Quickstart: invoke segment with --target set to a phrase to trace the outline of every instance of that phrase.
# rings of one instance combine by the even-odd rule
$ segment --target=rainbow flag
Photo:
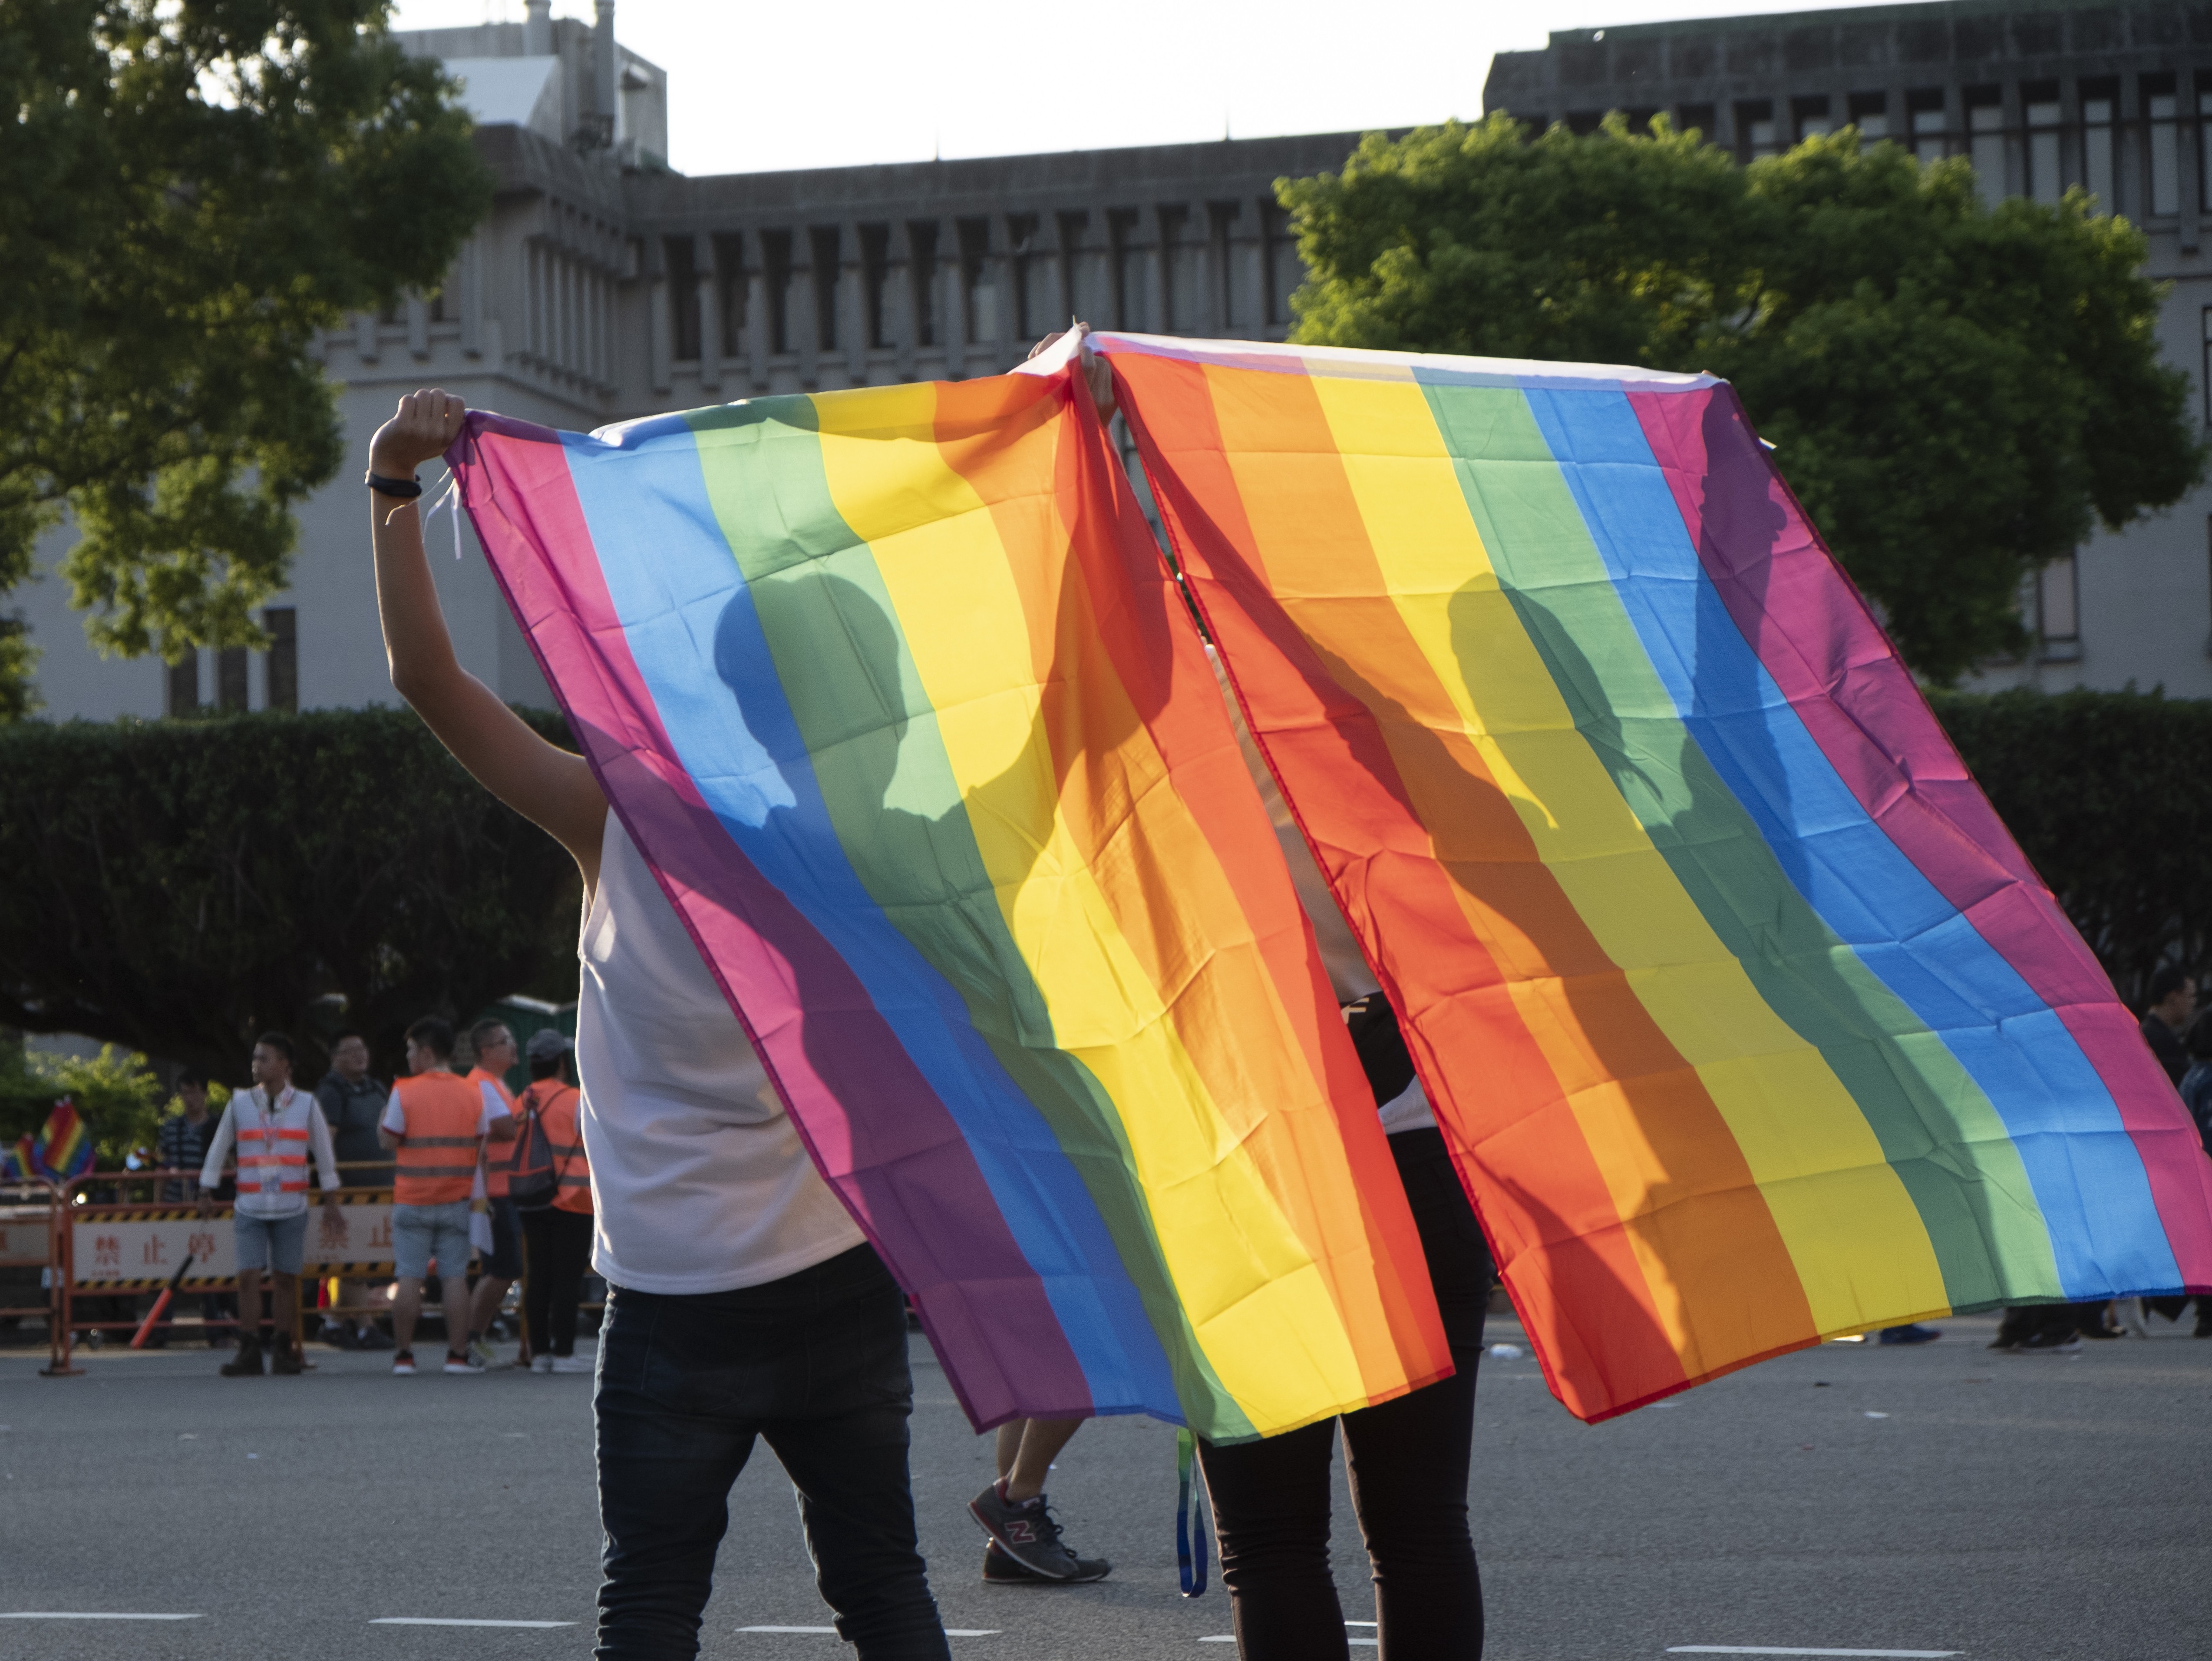
[[[1823,1336],[1992,1305],[2212,1288],[2212,1162],[2098,964],[1977,788],[1867,608],[1819,541],[1723,382],[1642,370],[1100,335],[1171,541],[1261,748],[1403,1020],[1418,1066],[1553,1390],[1576,1415],[1595,1421]]]
[[[1061,353],[1009,377],[756,400],[574,435],[474,414],[452,457],[477,532],[600,782],[752,1036],[817,1165],[915,1302],[972,1421],[1145,1411],[1223,1441],[1247,1440],[1406,1392],[1451,1370],[1419,1242],[1360,1071],[1204,655],[1104,432]]]
[[[72,1100],[65,1097],[58,1101],[38,1133],[19,1138],[7,1165],[12,1168],[2,1174],[59,1183],[83,1175],[93,1168],[95,1154],[94,1144]]]

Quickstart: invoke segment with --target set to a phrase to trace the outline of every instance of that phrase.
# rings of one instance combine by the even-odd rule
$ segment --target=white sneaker
[[[532,1357],[529,1369],[536,1373],[549,1374],[555,1371],[554,1358],[548,1353],[542,1353]]]
[[[588,1374],[594,1371],[593,1363],[589,1357],[572,1354],[568,1356],[550,1356],[550,1372],[557,1374]]]

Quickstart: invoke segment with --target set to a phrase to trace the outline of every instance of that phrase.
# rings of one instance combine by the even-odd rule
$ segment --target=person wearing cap
[[[592,1364],[574,1354],[577,1316],[592,1244],[593,1214],[588,1168],[579,1124],[580,1092],[564,1076],[564,1058],[574,1050],[571,1040],[554,1028],[534,1032],[526,1047],[532,1081],[517,1101],[517,1111],[526,1119],[534,1116],[552,1159],[555,1184],[550,1202],[520,1211],[524,1244],[523,1310],[533,1371],[547,1373],[589,1373]],[[527,1131],[514,1145],[518,1151],[528,1147]]]

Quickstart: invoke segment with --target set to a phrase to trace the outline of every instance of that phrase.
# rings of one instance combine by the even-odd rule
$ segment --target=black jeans
[[[1380,1656],[1413,1661],[1461,1661],[1481,1655],[1483,1603],[1467,1506],[1476,1373],[1493,1269],[1486,1246],[1437,1130],[1424,1129],[1389,1138],[1419,1232],[1456,1371],[1453,1378],[1343,1417],[1348,1473],[1376,1586]],[[1200,1442],[1200,1454],[1215,1517],[1223,1581],[1231,1598],[1239,1656],[1249,1661],[1346,1661],[1350,1651],[1328,1557],[1334,1421],[1255,1442],[1220,1447]]]
[[[520,1213],[525,1245],[523,1309],[529,1344],[533,1352],[567,1356],[573,1355],[583,1274],[589,1263],[593,1224],[592,1214],[549,1208]]]
[[[762,1437],[792,1479],[822,1595],[861,1661],[944,1661],[949,1652],[920,1554],[907,1465],[911,1390],[902,1294],[871,1248],[864,1245],[778,1281],[726,1293],[674,1297],[611,1287],[599,1347],[595,1408],[605,1577],[599,1593],[599,1661],[669,1661],[694,1657],[718,1547],[727,1527],[727,1493]]]

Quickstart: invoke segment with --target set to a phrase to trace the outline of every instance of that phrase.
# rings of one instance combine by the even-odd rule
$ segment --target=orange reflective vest
[[[312,1095],[287,1087],[274,1104],[265,1102],[265,1092],[257,1088],[241,1093],[233,1109],[236,1148],[237,1186],[241,1210],[259,1215],[264,1208],[253,1206],[247,1196],[271,1197],[286,1194],[305,1194],[308,1186],[307,1169],[311,1135],[307,1113],[319,1110]]]
[[[484,1155],[487,1196],[504,1197],[509,1194],[508,1170],[515,1144],[512,1142],[495,1142],[487,1137]],[[482,1098],[482,1086],[489,1083],[511,1116],[516,1110],[515,1098],[500,1076],[478,1067],[472,1068],[465,1080]]]
[[[520,1098],[520,1107],[537,1115],[553,1158],[559,1190],[552,1208],[588,1215],[592,1212],[588,1163],[581,1141],[578,1114],[581,1098],[577,1089],[554,1077],[534,1081]]]
[[[434,1205],[469,1200],[477,1167],[483,1102],[476,1086],[450,1074],[433,1072],[400,1080],[394,1085],[406,1126],[397,1157],[394,1202],[403,1205]]]

